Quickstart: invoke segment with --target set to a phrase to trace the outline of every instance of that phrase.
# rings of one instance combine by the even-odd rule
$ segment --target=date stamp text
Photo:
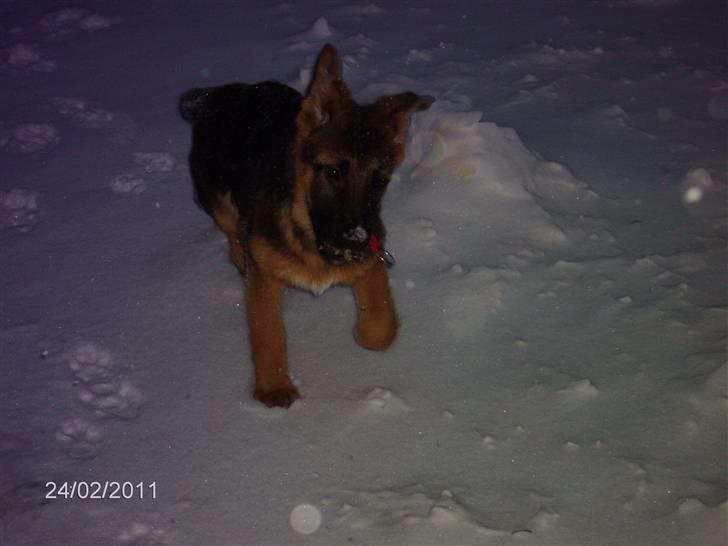
[[[58,483],[48,480],[45,484],[46,491],[45,498],[50,500],[59,499],[70,500],[75,499],[88,500],[130,500],[157,499],[157,482],[106,481],[66,481]]]

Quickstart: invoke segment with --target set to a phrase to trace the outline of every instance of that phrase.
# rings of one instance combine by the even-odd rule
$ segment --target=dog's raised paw
[[[368,350],[377,351],[386,351],[392,344],[396,336],[398,328],[398,323],[395,315],[391,314],[385,314],[379,317],[366,317],[362,314],[354,330],[354,336],[357,343],[362,347]]]
[[[270,408],[275,407],[289,408],[297,399],[301,398],[299,391],[293,384],[286,384],[273,387],[267,388],[257,387],[254,393],[254,398]]]

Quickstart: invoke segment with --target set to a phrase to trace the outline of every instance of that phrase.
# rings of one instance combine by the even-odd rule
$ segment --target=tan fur
[[[385,350],[390,347],[395,338],[399,324],[389,284],[388,274],[383,263],[379,262],[355,282],[353,286],[358,307],[358,320],[355,330],[355,338],[358,344],[369,350]]]
[[[233,204],[231,198],[230,193],[226,193],[213,210],[213,216],[217,226],[226,236],[228,240],[231,260],[243,276],[246,276],[246,268],[245,251],[241,241],[240,236],[242,229],[237,208]]]
[[[282,300],[285,286],[274,277],[263,273],[257,266],[250,268],[246,284],[246,300],[248,315],[249,334],[256,378],[254,397],[268,406],[288,406],[301,395],[292,382],[288,374],[285,329],[283,322]]]

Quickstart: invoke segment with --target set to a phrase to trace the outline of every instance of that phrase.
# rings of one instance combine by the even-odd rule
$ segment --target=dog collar
[[[379,240],[376,235],[372,233],[369,240],[369,246],[371,251],[374,256],[376,256],[389,268],[393,267],[395,263],[395,260],[392,254],[385,249],[381,244]]]

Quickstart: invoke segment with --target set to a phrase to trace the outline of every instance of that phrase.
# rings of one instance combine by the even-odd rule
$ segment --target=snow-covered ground
[[[673,0],[330,2],[66,2],[1,0],[0,19],[0,545],[91,544],[726,544],[726,421],[728,76],[725,1]],[[407,160],[395,176],[384,204],[389,247],[398,260],[390,275],[403,326],[395,347],[383,354],[365,352],[351,338],[355,309],[349,290],[335,287],[320,297],[289,291],[285,310],[292,374],[305,396],[288,410],[268,410],[253,400],[241,279],[228,260],[225,239],[193,202],[186,159],[191,133],[176,111],[177,96],[190,87],[275,78],[304,90],[316,53],[328,40],[345,56],[345,77],[360,102],[400,89],[433,95],[438,102],[412,119]],[[51,485],[97,482],[142,482],[129,500],[47,498]]]

